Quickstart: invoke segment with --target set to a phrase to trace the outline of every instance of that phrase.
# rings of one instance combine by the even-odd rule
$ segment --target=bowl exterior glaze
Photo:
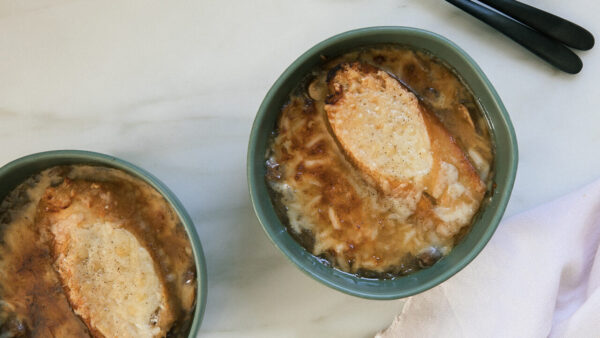
[[[459,271],[475,258],[489,240],[500,222],[511,193],[517,169],[518,153],[516,138],[510,118],[494,88],[474,60],[459,47],[447,39],[434,33],[418,29],[405,27],[371,27],[346,32],[332,37],[314,46],[292,63],[277,80],[265,97],[257,113],[251,132],[247,156],[247,171],[250,194],[255,212],[268,237],[299,269],[326,285],[348,294],[371,299],[397,299],[420,293],[441,283]],[[265,156],[269,137],[274,129],[281,107],[288,99],[290,92],[311,69],[321,64],[321,55],[329,59],[352,49],[383,43],[403,44],[427,50],[446,62],[457,71],[471,89],[483,108],[489,123],[496,148],[493,166],[495,186],[490,201],[476,217],[472,229],[450,253],[431,267],[409,275],[390,280],[378,280],[361,278],[324,265],[295,241],[277,216],[269,196],[265,179]]]
[[[191,244],[196,266],[198,296],[196,300],[196,306],[190,330],[189,337],[196,337],[203,317],[207,296],[206,264],[201,244],[192,220],[177,197],[157,178],[148,172],[130,163],[111,156],[93,152],[76,150],[57,150],[32,154],[13,161],[0,168],[0,202],[10,192],[29,177],[53,166],[81,164],[108,167],[121,170],[147,183],[158,191],[174,209],[181,221],[186,231]]]

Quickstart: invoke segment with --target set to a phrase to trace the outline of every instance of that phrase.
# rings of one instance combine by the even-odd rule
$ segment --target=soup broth
[[[196,292],[196,271],[190,243],[176,213],[156,190],[144,182],[116,169],[87,166],[62,166],[48,169],[28,179],[7,196],[0,206],[0,336],[65,337],[102,336],[97,332],[92,331],[77,314],[67,295],[70,275],[60,275],[58,271],[61,261],[57,260],[56,246],[51,244],[55,235],[49,231],[59,212],[71,214],[64,217],[79,217],[86,220],[78,225],[80,232],[99,224],[116,224],[114,231],[126,231],[133,235],[140,246],[139,250],[148,251],[157,277],[164,286],[171,324],[167,335],[174,337],[187,336],[194,311]],[[97,267],[98,274],[88,275],[80,271],[80,285],[97,285],[108,265]],[[87,294],[82,298],[107,297],[118,292],[113,289],[119,285],[115,280],[114,285],[103,288],[105,294]],[[150,279],[141,279],[123,281],[139,288]],[[95,261],[91,251],[83,254],[89,255],[89,262]],[[90,304],[78,304],[80,309],[90,308]],[[81,240],[73,237],[73,242]],[[87,259],[80,264],[86,265]]]
[[[328,94],[327,73],[341,63],[357,61],[375,66],[393,75],[413,92],[422,104],[434,114],[452,136],[486,185],[489,196],[493,175],[492,168],[494,152],[487,120],[473,94],[452,69],[428,52],[397,45],[383,45],[352,51],[334,59],[326,60],[290,93],[289,101],[283,106],[266,155],[266,180],[271,190],[271,198],[281,219],[293,237],[309,251],[337,269],[364,277],[379,278],[392,278],[408,274],[431,265],[451,251],[461,237],[469,230],[473,214],[466,214],[468,221],[458,225],[446,222],[441,214],[405,213],[399,205],[401,201],[385,194],[348,159],[332,134],[324,110]],[[432,197],[424,192],[423,199]]]

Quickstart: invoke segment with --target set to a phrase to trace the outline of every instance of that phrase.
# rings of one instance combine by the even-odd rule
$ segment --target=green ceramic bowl
[[[423,30],[405,27],[373,27],[354,30],[334,36],[314,46],[292,63],[277,80],[265,97],[258,111],[251,132],[247,157],[247,171],[250,194],[255,212],[266,233],[277,247],[299,268],[313,278],[328,286],[351,295],[373,299],[396,299],[416,294],[438,285],[465,267],[483,248],[489,240],[500,222],[511,193],[516,173],[518,154],[516,138],[510,119],[497,93],[480,68],[461,48],[442,36]],[[357,277],[324,265],[295,241],[277,216],[268,194],[265,179],[265,154],[269,137],[275,126],[281,108],[291,91],[308,72],[321,63],[321,54],[331,58],[352,49],[382,43],[395,43],[413,46],[419,49],[426,49],[453,67],[466,82],[482,105],[491,127],[496,150],[494,165],[496,187],[493,192],[490,203],[484,207],[477,217],[471,230],[449,254],[431,267],[406,276],[390,280],[376,280]]]
[[[201,244],[191,218],[186,211],[181,203],[171,191],[157,178],[148,172],[130,163],[111,156],[93,152],[73,150],[59,150],[38,153],[23,157],[11,162],[0,168],[0,202],[4,199],[6,195],[27,178],[48,168],[60,165],[84,164],[107,167],[118,169],[144,181],[157,190],[173,208],[179,217],[186,231],[191,243],[196,264],[197,284],[198,296],[194,315],[190,330],[189,337],[196,337],[203,316],[207,298],[207,288],[206,265]]]

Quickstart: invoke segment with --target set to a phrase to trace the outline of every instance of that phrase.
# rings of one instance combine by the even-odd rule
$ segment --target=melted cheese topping
[[[429,137],[423,117],[419,114],[417,98],[411,93],[394,89],[399,87],[396,80],[388,76],[382,76],[385,72],[379,71],[375,76],[361,77],[358,71],[346,71],[343,105],[327,105],[326,109],[331,125],[339,139],[343,141],[348,152],[354,154],[359,158],[369,158],[365,163],[368,170],[400,180],[407,180],[418,182],[431,171],[433,161]],[[374,89],[379,87],[390,88],[390,92]]]
[[[92,326],[106,335],[110,332],[112,337],[154,337],[160,332],[160,328],[152,324],[152,320],[166,304],[165,293],[154,267],[154,263],[148,251],[142,246],[131,232],[120,228],[114,223],[98,221],[89,223],[89,214],[73,211],[72,207],[61,212],[51,229],[58,246],[68,247],[56,259],[59,272],[70,291],[69,297],[72,303],[80,305],[74,310],[78,314],[88,318]]]
[[[118,170],[100,167],[82,166],[62,166],[48,169],[28,179],[8,195],[0,204],[0,270],[7,273],[0,273],[0,322],[7,319],[12,325],[0,327],[0,332],[14,335],[82,337],[93,336],[118,337],[152,337],[169,335],[175,337],[187,336],[196,299],[195,267],[190,243],[176,213],[156,190],[144,182]]]
[[[308,87],[309,100],[305,94],[294,95],[282,111],[277,127],[277,132],[267,154],[267,181],[276,194],[273,199],[286,217],[291,232],[314,255],[326,258],[336,267],[347,272],[386,278],[406,274],[432,264],[451,250],[461,229],[468,226],[481,203],[484,190],[472,191],[465,186],[466,178],[459,176],[458,163],[447,155],[435,160],[416,156],[413,150],[422,148],[428,153],[429,141],[416,138],[409,144],[397,144],[392,140],[365,140],[357,142],[375,142],[390,151],[398,148],[409,165],[408,170],[403,175],[414,177],[427,173],[433,177],[414,198],[402,198],[389,194],[370,177],[349,162],[329,130],[325,118],[324,101],[327,96],[325,77],[328,69],[342,61],[362,59],[373,62],[373,57],[383,53],[390,62],[383,64],[388,70],[424,57],[410,50],[374,50],[371,54],[349,54],[333,61],[318,74]],[[448,118],[442,120],[451,132],[461,131],[460,142],[465,140],[478,149],[478,167],[488,176],[491,157],[491,143],[486,129],[480,136],[473,126],[480,121],[462,121],[463,115],[456,115],[456,120]],[[447,111],[457,105],[457,97],[464,94],[464,87],[447,68],[439,68],[439,77],[453,85],[446,90],[446,86],[435,87],[445,96],[444,102],[433,102]],[[366,112],[361,118],[366,128],[377,129],[377,121]],[[409,138],[420,125],[414,121],[399,121],[412,125],[401,138]],[[389,55],[399,56],[393,62]],[[357,104],[363,101],[358,93]],[[402,71],[395,74],[402,78]],[[438,147],[438,153],[446,150]],[[397,116],[403,118],[400,111]]]

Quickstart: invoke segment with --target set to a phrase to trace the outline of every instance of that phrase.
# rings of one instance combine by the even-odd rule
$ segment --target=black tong
[[[514,0],[479,0],[483,3],[505,14],[504,15],[470,0],[445,0],[491,26],[526,48],[550,64],[567,73],[576,74],[581,70],[583,65],[581,59],[566,46],[582,50],[587,50],[592,48],[594,44],[594,38],[592,34],[583,28],[571,22],[554,15]]]

